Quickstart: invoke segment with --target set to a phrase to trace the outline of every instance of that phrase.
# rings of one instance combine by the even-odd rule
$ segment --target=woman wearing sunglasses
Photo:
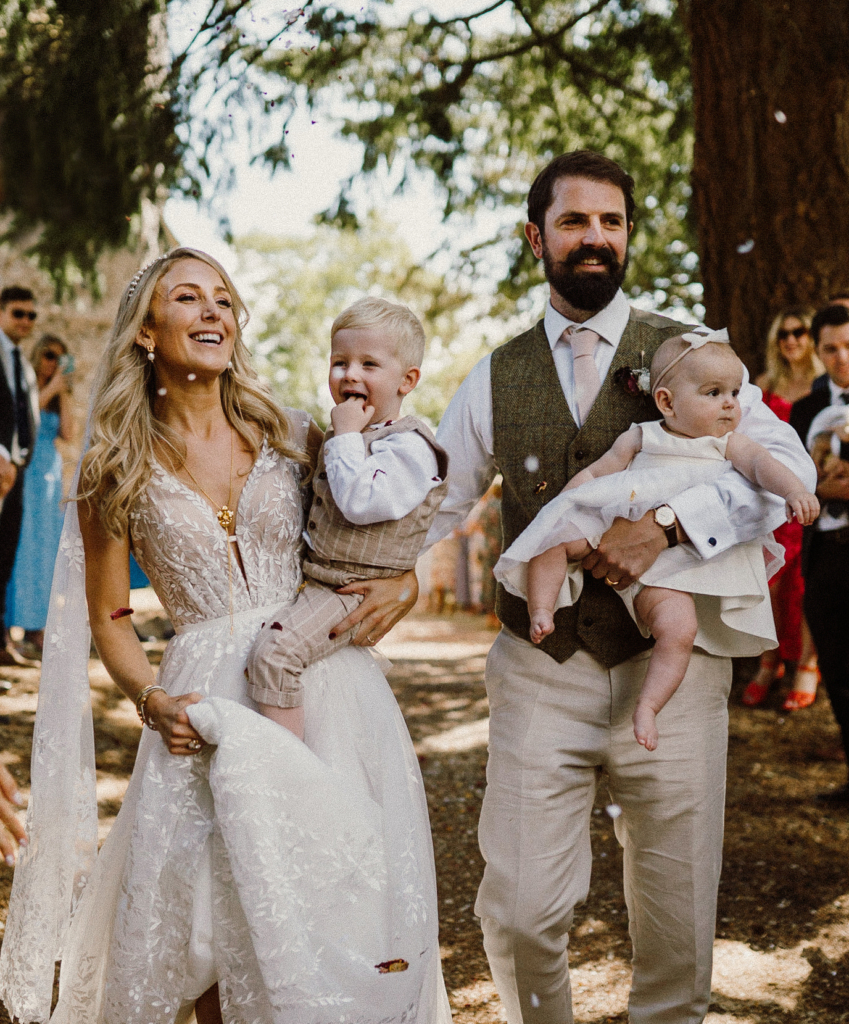
[[[783,709],[789,711],[807,708],[814,702],[819,679],[816,651],[802,609],[804,587],[801,571],[802,526],[794,521],[775,530],[775,538],[785,547],[785,565],[771,580],[770,591],[780,647],[763,655],[756,675],[744,690],[742,701],[746,706],[757,706],[766,699],[773,681],[785,677],[785,662],[795,663],[796,670],[791,687],[783,703]],[[754,382],[762,389],[764,402],[783,420],[788,422],[792,404],[810,393],[813,380],[824,372],[809,332],[813,311],[804,307],[789,307],[776,316],[769,329],[766,352],[766,369]]]
[[[74,430],[70,396],[73,366],[64,340],[44,333],[34,348],[30,358],[36,374],[41,416],[32,458],[25,471],[22,527],[12,576],[7,591],[7,624],[22,627],[25,631],[23,654],[34,659],[41,659],[54,564],[62,528],[62,458],[56,447],[55,439],[70,440]]]

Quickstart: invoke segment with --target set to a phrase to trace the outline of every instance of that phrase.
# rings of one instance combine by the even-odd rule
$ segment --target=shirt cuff
[[[692,487],[678,495],[669,503],[688,539],[702,558],[708,559],[731,547],[735,542],[732,529],[728,528],[726,510],[716,487],[704,484]]]
[[[325,442],[325,461],[336,458],[362,460],[365,456],[365,442],[362,434],[358,432],[349,432],[338,435],[334,435]]]
[[[8,449],[4,446],[0,444],[0,456],[11,462],[11,455]]]

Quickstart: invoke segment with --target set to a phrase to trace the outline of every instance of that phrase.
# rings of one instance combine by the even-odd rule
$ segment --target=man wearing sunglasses
[[[20,534],[23,506],[23,470],[31,458],[39,423],[38,393],[34,372],[29,361],[21,352],[20,345],[32,333],[37,316],[32,290],[13,284],[0,291],[0,500],[2,504],[0,511],[0,666],[25,663],[9,641],[5,620],[5,602],[6,588],[12,573]]]

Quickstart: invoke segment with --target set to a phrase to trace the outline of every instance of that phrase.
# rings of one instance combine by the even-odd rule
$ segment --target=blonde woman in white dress
[[[140,272],[126,291],[94,391],[88,450],[81,463],[76,503],[69,506],[53,589],[34,746],[28,846],[19,860],[0,963],[0,994],[15,1018],[61,1024],[172,1024],[195,1020],[202,1024],[450,1024],[439,960],[434,872],[425,798],[414,752],[391,692],[368,651],[352,645],[305,674],[305,743],[255,713],[246,695],[245,658],[267,610],[295,597],[301,581],[302,484],[313,425],[305,414],[278,411],[256,378],[240,336],[246,310],[223,267],[200,251],[179,248]],[[83,588],[94,641],[109,675],[138,708],[146,726],[122,809],[99,855]],[[156,679],[135,635],[128,612],[130,550],[143,567],[176,628]],[[411,606],[414,579],[365,584],[360,637],[372,644]],[[60,998],[51,1013],[53,966],[61,959]]]

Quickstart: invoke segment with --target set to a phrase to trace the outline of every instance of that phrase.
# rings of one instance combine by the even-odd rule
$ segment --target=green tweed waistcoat
[[[503,551],[529,525],[543,506],[560,492],[572,476],[603,455],[631,424],[660,418],[651,396],[630,393],[612,380],[618,368],[648,366],[660,342],[681,332],[683,325],[663,317],[633,309],[610,368],[584,425],[579,430],[572,417],[559,381],[543,322],[497,349],[492,355],[491,370],[495,462],[503,476],[502,517]],[[585,650],[608,669],[647,649],[652,641],[641,636],[617,593],[585,571],[583,592],[576,605],[559,609],[554,617],[555,631],[543,640],[539,647],[561,664],[579,649]],[[526,602],[498,585],[496,611],[501,622],[521,637],[528,637],[529,619]]]

